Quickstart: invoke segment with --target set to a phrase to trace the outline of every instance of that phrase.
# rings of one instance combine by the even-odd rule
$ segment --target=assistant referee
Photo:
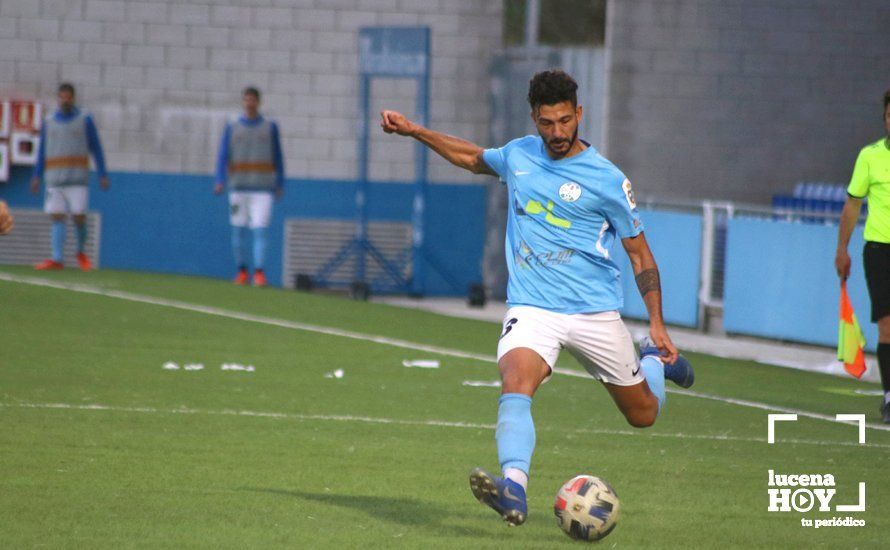
[[[886,136],[862,148],[856,161],[850,183],[847,190],[848,196],[840,219],[835,266],[839,277],[844,280],[850,275],[851,260],[847,250],[851,235],[859,217],[862,201],[868,197],[869,207],[864,232],[865,245],[863,252],[863,262],[872,308],[871,321],[878,323],[879,337],[877,353],[884,394],[881,410],[883,423],[890,423],[890,90],[886,91],[883,100],[883,116]]]

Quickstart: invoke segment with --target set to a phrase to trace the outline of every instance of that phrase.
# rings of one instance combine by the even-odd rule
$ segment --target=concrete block
[[[291,66],[291,56],[289,51],[277,51],[255,50],[251,52],[250,59],[251,63],[250,68],[254,70],[283,71],[289,70]]]
[[[239,49],[269,49],[271,46],[271,30],[251,27],[236,27],[231,30],[230,46]]]
[[[292,94],[297,102],[310,92],[310,83],[311,79],[309,75],[289,72],[276,72],[271,73],[269,86],[270,90],[277,93]]]
[[[234,93],[240,93],[245,87],[250,86],[258,88],[262,95],[262,103],[265,104],[268,94],[278,92],[270,88],[270,73],[266,71],[251,70],[249,71],[229,71],[227,74],[227,85],[223,89],[230,90]],[[239,106],[233,104],[233,110]]]
[[[237,50],[225,48],[214,48],[210,50],[210,68],[217,69],[228,69],[247,70],[251,68],[250,59],[250,50]]]
[[[0,62],[0,72],[14,76],[17,82],[27,85],[35,85],[39,88],[49,90],[53,89],[58,85],[60,78],[59,64],[55,63],[20,61],[15,64],[14,70],[11,61],[7,67],[4,62]]]
[[[101,86],[101,66],[97,64],[93,65],[74,63],[61,64],[61,76],[62,80],[73,82],[79,89],[83,86]]]
[[[5,17],[28,17],[35,18],[40,16],[40,3],[34,0],[4,0],[0,5],[0,16]]]
[[[293,28],[301,30],[328,30],[334,28],[336,24],[336,12],[331,9],[300,9],[293,14],[292,23]]]
[[[337,32],[315,31],[313,34],[313,45],[312,50],[316,52],[327,53],[352,53],[356,51],[358,47],[358,35],[354,32]]]
[[[381,22],[377,13],[372,11],[338,11],[336,15],[336,28],[327,30],[337,30],[342,31],[357,32],[359,27],[380,24]]]
[[[253,24],[260,28],[293,28],[293,17],[291,8],[265,7],[254,8],[253,15]]]
[[[293,67],[296,71],[301,72],[331,73],[334,66],[334,54],[329,53],[305,52],[298,51],[293,54]]]
[[[377,12],[387,10],[393,11],[397,9],[398,4],[398,0],[358,0],[357,5],[358,9],[373,11]]]
[[[222,91],[230,89],[228,81],[229,75],[234,73],[224,70],[197,69],[193,69],[186,72],[186,86],[189,90],[198,91]]]
[[[251,8],[240,6],[215,5],[211,7],[211,24],[218,26],[239,27],[248,27],[251,23]]]
[[[80,44],[75,42],[40,41],[40,58],[42,61],[58,63],[67,63],[78,62],[81,60],[80,49]],[[0,49],[2,49],[2,44],[0,44]]]
[[[312,31],[289,29],[272,29],[271,46],[277,49],[290,50],[297,52],[304,52],[311,49],[312,41]]]
[[[133,87],[140,87],[144,85],[144,69],[141,67],[106,65],[103,69],[102,85],[112,88]]]
[[[84,13],[84,0],[39,0],[39,2],[34,0],[24,0],[28,3],[34,5],[39,3],[41,16],[49,18],[62,18],[78,19],[83,17]]]
[[[312,93],[324,96],[351,95],[355,95],[358,88],[358,78],[354,76],[327,74],[315,74],[312,78]]]
[[[148,67],[145,71],[145,86],[149,88],[162,88],[166,90],[173,90],[185,88],[185,69],[172,69],[165,67]]]
[[[104,42],[139,45],[144,43],[145,39],[145,24],[141,23],[129,23],[107,22],[103,24],[103,31],[102,36]]]
[[[165,62],[164,49],[162,46],[154,45],[126,45],[124,53],[126,65],[149,66],[163,66]]]
[[[224,48],[228,46],[230,38],[230,29],[223,27],[200,27],[192,26],[188,28],[188,45],[194,47]]]
[[[88,63],[111,64],[121,64],[123,61],[123,47],[119,44],[93,43],[87,43],[82,45],[82,60]]]
[[[129,0],[127,4],[127,21],[131,22],[150,23],[167,23],[169,20],[169,5],[165,3]]]
[[[206,25],[210,24],[210,7],[206,5],[194,4],[177,4],[175,3],[170,6],[170,17],[169,22],[174,24],[195,25]]]
[[[736,74],[741,71],[742,63],[742,55],[732,52],[698,52],[698,66],[697,70],[701,74],[719,75],[724,74]]]
[[[16,38],[19,33],[19,19],[10,17],[11,18],[4,18],[0,17],[0,38]],[[27,37],[23,33],[22,38],[29,39],[36,39],[39,37]]]
[[[209,57],[207,48],[182,47],[170,46],[167,50],[167,66],[176,68],[199,69],[205,69],[208,65],[208,59]]]
[[[126,20],[126,2],[106,0],[87,0],[86,5],[86,12],[85,19],[95,21],[111,21],[122,22]]]
[[[61,26],[59,20],[53,19],[39,19],[23,18],[18,20],[11,18],[4,18],[0,24],[0,37],[6,34],[3,29],[6,27],[12,27],[12,34],[4,37],[14,37],[16,24],[18,28],[18,37],[23,39],[54,40],[58,40]]]
[[[62,22],[61,38],[65,40],[78,41],[97,41],[101,39],[102,33],[102,23],[95,21],[82,21],[66,20]]]
[[[187,26],[178,24],[173,25],[167,24],[148,24],[146,28],[146,43],[157,45],[168,45],[183,46],[187,44]]]

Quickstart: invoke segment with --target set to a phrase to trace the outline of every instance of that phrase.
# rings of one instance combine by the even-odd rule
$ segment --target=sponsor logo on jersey
[[[574,182],[565,182],[559,189],[559,197],[564,201],[569,202],[573,202],[580,198],[582,191],[580,185]]]
[[[625,194],[626,199],[631,209],[636,209],[636,204],[633,192],[631,183],[629,179],[625,179],[622,184],[622,188]]]

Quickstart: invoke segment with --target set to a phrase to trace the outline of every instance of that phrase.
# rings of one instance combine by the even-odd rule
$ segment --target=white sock
[[[524,490],[527,489],[528,479],[528,475],[524,472],[516,468],[507,468],[504,472],[504,477],[513,481],[522,486]]]
[[[884,402],[885,404],[890,403],[890,391],[886,391],[884,395]]]

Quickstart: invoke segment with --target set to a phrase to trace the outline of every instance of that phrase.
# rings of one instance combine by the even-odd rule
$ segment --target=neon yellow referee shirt
[[[856,198],[868,198],[868,213],[864,233],[864,240],[883,243],[890,243],[890,137],[879,140],[862,148],[856,161],[850,183],[847,190],[848,194]]]

